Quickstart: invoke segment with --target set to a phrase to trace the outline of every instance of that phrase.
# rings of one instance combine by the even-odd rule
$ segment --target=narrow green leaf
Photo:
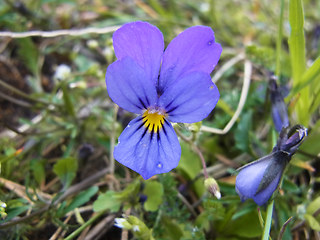
[[[289,19],[291,30],[289,41],[290,56],[292,68],[293,88],[303,84],[303,75],[305,71],[306,67],[305,46],[305,40],[303,27],[304,25],[304,15],[303,11],[302,0],[289,0]],[[299,123],[303,125],[308,126],[310,115],[306,106],[309,106],[309,88],[305,88],[300,91],[300,96],[295,108],[297,115]]]
[[[76,208],[81,206],[88,202],[92,196],[93,196],[98,192],[99,188],[97,186],[93,186],[88,189],[79,193],[72,201],[64,210],[62,216],[63,216],[67,213],[75,209]]]
[[[312,201],[308,206],[306,210],[307,213],[311,215],[315,213],[319,208],[320,210],[320,197],[318,197]]]
[[[31,208],[29,207],[31,206],[19,206],[21,207],[10,208],[6,209],[7,216],[6,217],[4,220],[0,220],[0,224],[4,223],[9,221],[15,217],[21,214]]]
[[[63,93],[63,98],[65,106],[67,111],[71,116],[75,117],[75,112],[73,104],[71,100],[71,98],[67,88],[67,85],[64,81],[61,86]]]
[[[146,181],[145,186],[143,193],[147,196],[147,199],[144,204],[144,207],[146,211],[154,211],[158,210],[159,207],[162,202],[163,198],[163,194],[164,192],[162,184],[158,182],[154,181]]]
[[[66,188],[69,186],[76,175],[76,172],[78,167],[77,160],[74,158],[70,158],[72,157],[68,158],[63,158],[59,160],[58,161],[53,167],[53,170],[54,172],[59,178],[63,184],[65,189]]]
[[[317,220],[316,218],[309,214],[305,214],[304,216],[309,225],[312,229],[316,231],[320,231],[320,224]]]
[[[302,90],[309,85],[312,84],[312,89],[317,89],[320,84],[320,82],[318,81],[314,81],[320,77],[320,57],[318,57],[311,66],[305,72],[302,77],[302,80],[300,84],[299,84],[291,91],[290,96],[292,96],[296,94],[300,91]]]

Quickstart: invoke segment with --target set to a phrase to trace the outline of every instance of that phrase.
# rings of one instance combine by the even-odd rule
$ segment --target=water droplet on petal
[[[157,167],[157,168],[161,169],[163,166],[161,162],[158,162]]]

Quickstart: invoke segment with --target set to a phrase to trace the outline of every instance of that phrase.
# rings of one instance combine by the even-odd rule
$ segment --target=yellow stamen
[[[165,115],[165,114],[159,111],[147,109],[143,114],[143,117],[144,127],[148,128],[149,132],[153,132],[151,131],[157,132],[161,129],[164,123]]]

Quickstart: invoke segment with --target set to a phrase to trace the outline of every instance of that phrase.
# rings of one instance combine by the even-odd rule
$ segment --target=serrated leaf
[[[58,176],[61,182],[63,183],[65,189],[66,188],[69,186],[76,175],[77,167],[78,169],[77,159],[73,158],[69,157],[71,158],[63,158],[59,160],[58,161],[53,167],[53,169],[54,173]]]
[[[111,212],[115,212],[119,211],[120,208],[122,203],[119,198],[118,199],[115,192],[110,190],[105,193],[99,195],[98,199],[94,202],[93,206],[93,210],[96,212],[102,211],[105,210],[110,210]]]
[[[143,193],[147,196],[147,200],[144,203],[144,207],[146,211],[154,211],[158,210],[159,207],[163,200],[163,194],[164,192],[162,184],[158,182],[154,181],[146,181],[145,186]]]

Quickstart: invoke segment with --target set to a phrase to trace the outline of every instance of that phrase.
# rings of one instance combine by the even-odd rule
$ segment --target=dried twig
[[[117,30],[120,26],[107,26],[109,27],[100,28],[92,27],[81,29],[67,29],[51,31],[38,31],[18,32],[10,32],[8,31],[0,32],[0,37],[19,38],[23,38],[32,37],[36,36],[37,37],[49,38],[63,36],[79,36],[89,34],[104,34],[113,32]]]
[[[239,54],[229,60],[216,72],[212,78],[212,82],[216,83],[222,76],[224,73],[237,63],[244,59],[245,55],[242,53]]]
[[[239,103],[238,105],[235,113],[231,119],[226,126],[222,130],[220,129],[209,127],[202,125],[201,127],[201,131],[218,134],[222,135],[227,133],[232,127],[237,120],[239,116],[240,115],[246,101],[247,96],[250,84],[252,69],[252,64],[249,60],[245,60],[244,67],[244,78],[242,90]]]

